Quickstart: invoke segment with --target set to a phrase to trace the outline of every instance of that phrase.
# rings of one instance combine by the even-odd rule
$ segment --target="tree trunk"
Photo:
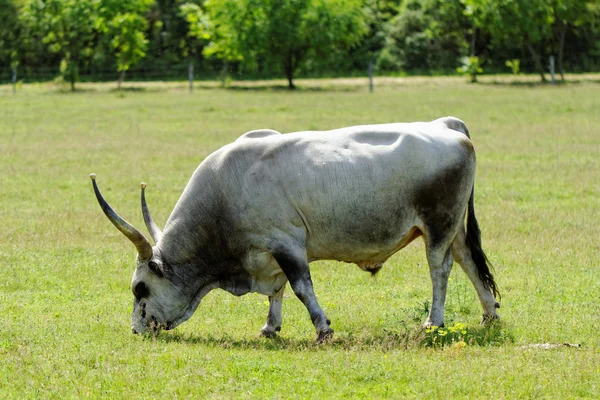
[[[121,90],[121,87],[125,77],[125,70],[121,70],[119,75],[118,84],[118,90]]]
[[[472,56],[476,56],[476,45],[477,31],[477,27],[475,26],[473,26],[471,41],[471,50],[470,55]]]
[[[284,68],[285,72],[288,82],[288,89],[290,90],[294,90],[297,88],[296,87],[293,82],[293,63],[291,55],[286,62],[285,60],[284,63]]]
[[[562,23],[562,29],[560,29],[559,34],[559,38],[558,61],[558,67],[561,78],[561,81],[564,82],[565,81],[564,74],[563,66],[564,46],[566,33],[566,29],[567,27],[565,23]]]
[[[72,93],[73,92],[76,90],[75,85],[75,73],[74,66],[72,66],[71,72],[69,77],[70,79],[70,83]]]
[[[289,71],[286,70],[286,74],[288,82],[288,89],[291,90],[295,90],[296,88],[296,87],[293,82],[293,74]]]
[[[537,53],[534,48],[528,40],[526,44],[529,51],[533,59],[536,68],[541,76],[542,82],[547,82],[545,75],[543,66]]]
[[[225,88],[227,85],[227,78],[229,66],[228,67],[228,62],[229,61],[225,60],[220,73],[222,82],[222,86]]]
[[[76,60],[70,60],[68,66],[66,67],[70,69],[69,77],[70,79],[71,91],[76,91],[75,85],[78,75],[78,61]]]

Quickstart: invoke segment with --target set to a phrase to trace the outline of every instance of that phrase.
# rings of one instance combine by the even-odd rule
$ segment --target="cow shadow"
[[[151,88],[139,86],[124,86],[126,87],[116,88],[112,88],[108,90],[110,92],[115,93],[119,93],[134,92],[132,93],[139,92],[155,92],[164,91],[159,88]]]
[[[356,350],[379,350],[383,351],[416,349],[423,348],[445,349],[450,348],[461,348],[466,346],[485,347],[491,346],[495,347],[514,343],[514,337],[511,332],[506,329],[501,322],[497,321],[490,325],[465,328],[454,331],[447,329],[424,330],[419,326],[408,328],[404,326],[394,331],[385,330],[374,333],[362,333],[357,335],[347,332],[336,332],[334,338],[324,343],[317,343],[315,338],[308,337],[304,338],[288,337],[281,335],[274,338],[266,338],[261,336],[249,337],[241,337],[208,335],[204,336],[171,332],[158,335],[154,340],[166,343],[180,343],[226,349],[281,351],[321,351],[325,349]]]
[[[244,92],[265,92],[263,91],[271,92],[294,93],[327,92],[355,92],[365,89],[359,85],[354,86],[346,86],[342,85],[338,86],[328,85],[310,85],[308,84],[296,86],[294,89],[290,89],[287,85],[269,84],[263,84],[247,85],[243,84],[233,84],[225,87],[225,90]]]

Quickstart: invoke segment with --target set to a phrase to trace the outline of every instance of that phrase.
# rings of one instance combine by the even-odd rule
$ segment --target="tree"
[[[540,50],[551,35],[551,28],[554,21],[551,8],[548,0],[462,0],[466,7],[466,13],[474,22],[477,27],[489,31],[494,41],[520,43],[526,47],[543,82],[546,82],[545,71],[540,55]]]
[[[185,3],[180,6],[180,11],[179,15],[185,20],[188,26],[188,32],[185,40],[182,40],[183,50],[184,57],[193,57],[200,53],[202,48],[207,44],[210,37],[210,25],[208,17],[203,11],[200,6],[194,3]]]
[[[117,70],[119,74],[118,88],[119,90],[124,79],[125,73],[131,66],[136,64],[145,57],[148,40],[145,37],[144,32],[147,27],[147,22],[142,16],[132,13],[118,14],[109,24],[113,37],[111,41],[111,46],[116,55],[117,63]]]
[[[588,0],[551,0],[550,4],[553,16],[554,22],[552,29],[554,37],[557,42],[558,52],[558,68],[561,76],[561,80],[564,81],[564,72],[563,63],[565,43],[566,34],[569,27],[575,28],[585,24],[593,13],[588,12]]]
[[[146,15],[149,25],[149,38],[148,55],[146,63],[158,66],[171,64],[180,62],[184,59],[190,59],[196,56],[201,56],[197,50],[195,39],[188,37],[188,31],[189,27],[181,8],[184,3],[202,6],[205,0],[156,0],[154,5]]]
[[[365,23],[368,28],[367,32],[356,48],[351,49],[352,67],[364,71],[367,69],[369,64],[377,60],[386,43],[386,29],[389,21],[398,14],[402,0],[365,0],[364,11],[364,17]]]
[[[366,32],[362,9],[362,2],[358,0],[216,0],[211,2],[209,10],[212,27],[211,42],[204,50],[205,55],[218,57],[227,61],[236,61],[246,69],[271,72],[273,67],[284,73],[288,81],[288,88],[295,89],[293,79],[300,67],[309,63],[321,64],[356,45]]]
[[[19,39],[20,37],[21,27],[18,16],[19,14],[19,4],[13,0],[0,0],[0,66],[7,64],[14,68],[18,62]]]
[[[457,72],[463,75],[469,75],[471,83],[477,83],[477,75],[483,73],[483,69],[481,67],[479,58],[476,56],[471,56],[467,57],[465,56],[462,61],[462,65],[457,68]]]
[[[23,9],[21,20],[32,40],[38,40],[46,46],[51,53],[59,54],[62,60],[60,70],[62,77],[71,83],[71,90],[75,91],[75,83],[78,79],[80,64],[88,61],[93,52],[94,43],[97,37],[96,22],[100,4],[99,0],[28,0]]]
[[[146,55],[148,41],[145,36],[145,32],[148,28],[148,23],[144,15],[149,11],[155,0],[132,0],[125,2],[117,0],[102,0],[101,17],[97,22],[97,29],[104,34],[109,40],[108,46],[116,59],[116,67],[119,74],[118,88],[120,89],[126,72],[132,66],[140,62]]]
[[[454,70],[461,57],[466,55],[467,43],[465,38],[469,30],[469,24],[464,14],[464,7],[460,0],[410,0],[405,2],[401,8],[400,13],[387,24],[387,32],[386,44],[379,58],[378,63],[381,68],[393,70],[399,69],[412,70]]]

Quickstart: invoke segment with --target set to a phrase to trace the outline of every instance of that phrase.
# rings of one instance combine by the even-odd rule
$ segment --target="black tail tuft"
[[[369,269],[367,271],[371,273],[371,277],[375,277],[380,270],[382,269],[383,265],[384,264],[382,264],[377,267]]]
[[[470,197],[468,207],[466,244],[471,253],[471,256],[477,268],[479,276],[486,288],[492,291],[495,297],[500,298],[500,294],[489,267],[493,267],[483,250],[481,244],[481,234],[474,210],[474,188],[473,188]]]

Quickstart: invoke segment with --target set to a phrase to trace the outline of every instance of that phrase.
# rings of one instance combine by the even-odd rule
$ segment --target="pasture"
[[[207,84],[188,94],[185,84],[141,85],[115,93],[111,85],[83,85],[80,93],[63,93],[48,85],[27,85],[14,97],[9,86],[0,86],[0,398],[172,397],[213,398],[531,398],[594,398],[600,393],[600,105],[600,85],[592,82],[551,86],[492,84],[468,85],[463,79],[443,78],[422,81],[416,78],[378,87],[373,95],[355,82],[301,82],[297,92],[243,86],[226,90]],[[210,153],[250,129],[271,128],[285,132],[397,121],[431,120],[449,114],[463,119],[469,127],[478,159],[474,204],[482,231],[483,246],[494,266],[501,294],[500,321],[487,328],[479,325],[481,310],[474,288],[456,263],[451,275],[446,306],[446,331],[421,331],[431,299],[431,284],[421,239],[394,255],[375,278],[353,265],[334,262],[312,263],[311,269],[317,297],[333,323],[334,340],[319,346],[306,309],[288,288],[284,299],[282,331],[276,340],[258,337],[269,307],[265,296],[252,294],[237,298],[223,291],[211,291],[188,322],[155,338],[131,335],[130,316],[133,297],[130,288],[136,249],[106,219],[95,200],[88,175],[94,171],[106,200],[125,218],[146,233],[139,204],[139,182],[148,182],[147,199],[156,221],[162,228],[195,167]]]

